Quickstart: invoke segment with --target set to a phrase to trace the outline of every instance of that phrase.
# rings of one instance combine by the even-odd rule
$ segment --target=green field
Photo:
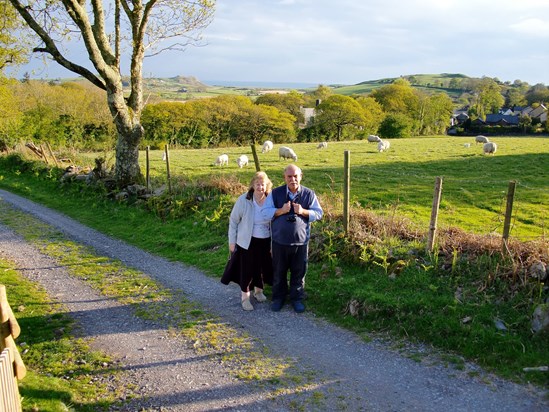
[[[448,356],[448,362],[458,366],[466,360],[471,360],[505,377],[548,387],[548,375],[525,372],[522,368],[545,365],[548,358],[547,333],[532,334],[531,314],[547,297],[543,284],[530,277],[528,270],[533,258],[547,262],[547,210],[549,203],[549,138],[492,138],[500,146],[495,156],[484,156],[480,145],[475,145],[472,138],[434,138],[394,139],[388,152],[378,153],[375,145],[362,141],[329,143],[328,149],[318,150],[315,143],[292,144],[305,175],[303,183],[317,191],[327,212],[324,220],[313,225],[307,286],[307,308],[318,316],[350,329],[369,340],[371,334],[398,338],[395,347],[407,339],[457,354]],[[80,184],[59,184],[57,170],[18,160],[16,155],[0,159],[0,186],[63,212],[89,226],[158,255],[195,266],[216,279],[226,265],[228,217],[234,200],[244,189],[218,190],[235,184],[234,179],[210,179],[214,176],[235,177],[247,185],[255,167],[239,169],[235,161],[238,154],[251,154],[250,146],[212,149],[170,151],[170,165],[175,196],[158,196],[145,201],[113,201],[102,188]],[[448,248],[432,254],[423,252],[423,245],[413,239],[384,236],[381,230],[363,238],[342,236],[340,222],[334,209],[342,188],[344,150],[351,152],[351,201],[388,217],[406,215],[426,232],[431,206],[435,176],[443,176],[443,196],[439,226],[457,225],[472,232],[501,234],[508,181],[515,178],[518,182],[511,235],[520,240],[545,239],[529,249],[530,255],[515,253],[511,258],[474,244],[476,238],[471,235],[472,248]],[[262,166],[277,185],[282,183],[282,170],[287,161],[278,160],[276,144],[274,152],[259,155]],[[161,151],[150,152],[153,189],[165,183],[165,169]],[[224,151],[230,155],[230,165],[222,168],[213,166],[215,157]],[[76,160],[79,165],[91,165],[98,154],[90,153]],[[504,321],[508,331],[503,334],[494,324],[495,319]],[[451,231],[458,241],[467,239]],[[112,154],[106,156],[112,164]]]
[[[393,139],[388,152],[378,153],[376,144],[360,141],[330,142],[327,149],[318,150],[315,143],[291,144],[298,156],[297,163],[304,172],[303,184],[312,188],[321,195],[342,193],[344,151],[350,151],[351,175],[351,201],[382,214],[397,214],[409,217],[415,223],[426,230],[430,217],[435,179],[438,175],[444,179],[438,226],[455,226],[479,234],[502,233],[504,212],[509,181],[513,180],[517,182],[511,232],[512,237],[524,241],[548,236],[549,182],[549,138],[497,137],[491,139],[499,145],[496,155],[482,155],[482,145],[474,143],[474,137],[434,137],[427,138]],[[183,176],[188,180],[214,174],[235,175],[246,185],[255,170],[252,163],[247,168],[239,169],[234,161],[241,154],[246,154],[252,160],[251,147],[232,147],[227,148],[192,150],[170,150],[170,169],[172,177]],[[262,169],[269,174],[275,185],[282,184],[282,168],[289,162],[278,159],[278,144],[267,154],[258,153]],[[150,176],[165,179],[166,166],[162,159],[162,151],[150,151]],[[217,167],[213,165],[216,155],[226,152],[231,160],[228,167]],[[145,151],[140,158],[145,171]],[[90,163],[96,154],[86,154]],[[471,143],[471,147],[465,148],[463,143]]]

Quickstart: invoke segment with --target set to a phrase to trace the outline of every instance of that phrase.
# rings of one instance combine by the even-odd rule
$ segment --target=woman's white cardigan
[[[234,243],[246,250],[248,249],[251,241],[254,223],[254,216],[253,199],[246,199],[247,193],[243,193],[236,201],[231,212],[229,220],[229,229],[228,234],[229,244]]]

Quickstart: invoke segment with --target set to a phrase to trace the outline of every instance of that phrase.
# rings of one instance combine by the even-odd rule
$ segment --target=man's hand
[[[304,210],[300,204],[298,203],[293,203],[293,208],[294,212],[296,215],[300,215],[304,214]]]
[[[281,216],[281,215],[289,213],[291,208],[291,202],[289,201],[285,203],[284,203],[281,208],[277,209],[276,213],[275,211],[275,216]]]

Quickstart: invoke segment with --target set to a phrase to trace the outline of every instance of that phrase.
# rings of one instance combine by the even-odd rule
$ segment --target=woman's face
[[[258,178],[254,183],[253,188],[254,186],[254,192],[258,193],[265,194],[266,189],[267,185],[265,179],[261,178]]]

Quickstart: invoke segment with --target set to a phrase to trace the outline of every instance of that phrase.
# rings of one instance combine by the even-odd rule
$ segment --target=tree
[[[372,134],[376,134],[380,124],[385,116],[382,106],[372,97],[368,97],[360,96],[355,100],[359,103],[363,110],[364,116],[364,122],[363,131],[365,135]]]
[[[420,134],[424,135],[435,134],[443,134],[449,125],[453,110],[453,105],[452,101],[448,95],[444,93],[438,93],[428,97],[425,113]]]
[[[539,83],[530,88],[527,92],[525,97],[529,105],[536,103],[545,103],[549,102],[549,88],[543,84]]]
[[[141,124],[141,116],[144,104],[142,71],[143,61],[147,52],[157,54],[167,49],[180,50],[187,45],[195,44],[200,40],[199,33],[212,22],[215,0],[131,0],[114,0],[111,5],[110,0],[90,0],[88,4],[83,0],[40,1],[24,0],[9,0],[26,23],[43,43],[32,51],[46,54],[63,67],[85,78],[101,89],[106,90],[107,102],[117,130],[115,177],[119,186],[124,186],[142,179],[138,161],[140,143],[143,138],[144,130]],[[66,58],[61,43],[75,33],[82,38],[89,60],[95,72]],[[126,97],[123,85],[122,62],[124,58],[122,53],[125,43],[129,52],[129,93]],[[173,41],[171,45],[163,46],[166,40]],[[107,10],[112,8],[114,13],[111,17]]]
[[[296,119],[296,124],[303,123],[304,117],[300,109],[304,105],[305,101],[302,94],[294,90],[290,91],[292,92],[282,94],[276,93],[267,93],[260,96],[255,100],[255,104],[263,104],[275,107],[279,110],[293,115]]]
[[[317,89],[312,92],[308,93],[304,96],[306,100],[304,105],[307,107],[313,107],[324,100],[333,95],[333,91],[330,87],[320,84]]]
[[[385,112],[391,113],[391,112],[407,114],[416,109],[418,104],[418,96],[413,88],[407,80],[403,79],[398,79],[393,83],[373,90],[370,96],[374,98],[377,102],[381,104]]]
[[[485,77],[478,83],[475,89],[476,97],[474,104],[474,111],[479,118],[485,119],[486,114],[497,113],[504,103],[504,98],[501,93],[501,87],[497,82],[490,78]]]
[[[332,95],[317,106],[317,114],[315,118],[315,124],[331,132],[335,132],[338,140],[342,140],[343,134],[343,127],[348,126],[363,127],[365,122],[364,112],[360,104],[354,99],[350,97],[341,95]]]
[[[398,113],[392,113],[387,116],[382,122],[379,128],[378,132],[380,137],[387,138],[404,138],[410,136],[414,125],[414,121],[411,118],[404,114]]]
[[[511,108],[517,106],[525,106],[527,103],[524,93],[521,92],[519,88],[509,88],[507,91],[505,98],[505,106]]]
[[[9,86],[8,81],[0,79],[0,152],[8,149],[16,142],[15,134],[18,129],[23,117],[18,104],[17,100]]]

